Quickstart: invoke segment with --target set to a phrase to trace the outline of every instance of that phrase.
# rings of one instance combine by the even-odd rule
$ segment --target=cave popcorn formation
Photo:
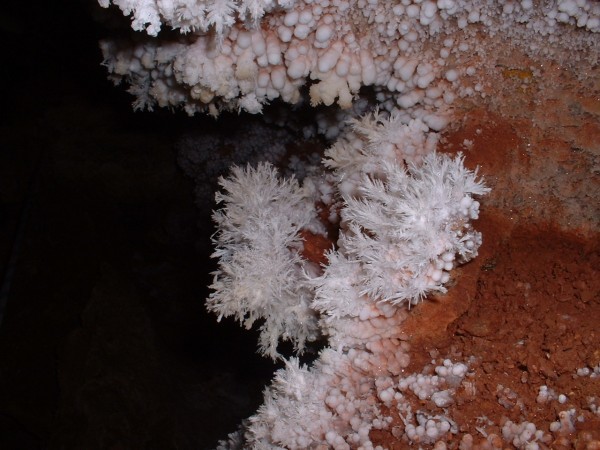
[[[155,37],[163,24],[179,30],[182,36],[163,40],[149,39],[134,45],[105,40],[101,45],[107,67],[115,81],[128,80],[136,108],[181,107],[189,113],[204,112],[216,115],[223,110],[261,112],[264,105],[276,99],[297,104],[301,99],[301,87],[308,86],[311,105],[338,103],[342,108],[349,108],[363,87],[371,85],[380,108],[411,118],[420,118],[433,130],[441,130],[448,122],[447,112],[457,95],[483,95],[484,84],[470,81],[477,69],[470,64],[472,54],[486,52],[477,43],[470,25],[477,25],[486,33],[513,36],[532,31],[542,39],[530,43],[532,52],[548,51],[559,38],[553,34],[567,24],[596,33],[600,30],[600,6],[597,2],[567,0],[548,2],[543,7],[534,7],[531,1],[490,2],[458,0],[384,2],[375,0],[234,1],[114,0],[124,13],[132,16],[132,27]],[[101,5],[107,7],[111,1],[101,0]]]
[[[134,44],[108,40],[101,43],[105,63],[114,82],[127,81],[136,108],[177,107],[191,114],[202,111],[216,116],[222,111],[262,112],[263,106],[277,99],[293,104],[302,102],[305,86],[311,106],[336,104],[344,110],[354,106],[368,87],[380,110],[352,121],[326,153],[323,172],[314,168],[302,183],[280,177],[270,164],[234,168],[231,177],[221,179],[220,207],[214,216],[220,231],[215,237],[215,257],[220,258],[207,307],[220,317],[234,316],[247,327],[262,319],[259,348],[267,357],[280,358],[277,347],[281,340],[289,340],[298,352],[322,334],[329,343],[310,368],[291,357],[266,391],[264,405],[218,448],[297,448],[372,449],[371,432],[391,427],[389,408],[394,408],[403,423],[390,431],[399,441],[442,449],[459,428],[450,416],[414,408],[410,399],[431,400],[439,409],[451,405],[456,388],[468,389],[468,361],[432,361],[428,373],[403,374],[409,362],[409,348],[402,334],[402,324],[410,313],[408,308],[430,293],[443,292],[454,267],[475,257],[482,238],[470,225],[478,216],[478,197],[488,192],[475,173],[464,168],[461,155],[453,158],[435,153],[439,132],[448,124],[456,97],[486,95],[485,81],[478,77],[473,55],[485,58],[486,49],[479,45],[476,33],[499,34],[520,42],[525,52],[538,55],[551,54],[554,45],[570,45],[573,51],[596,46],[600,23],[600,3],[586,0],[555,0],[536,6],[531,0],[496,2],[456,0],[383,2],[375,0],[241,0],[237,1],[133,0],[99,0],[104,8],[112,3],[132,18],[132,27],[154,37]],[[479,448],[469,434],[460,437],[460,449],[499,447],[503,440],[518,448],[537,449],[548,443],[548,433],[527,422],[505,422],[501,437],[490,433]],[[304,234],[324,235],[332,225],[339,228],[339,236],[323,267],[304,256]],[[564,410],[549,431],[570,430],[576,417],[572,410]],[[161,40],[159,32],[164,25],[182,32]],[[323,133],[335,136],[342,127],[319,123]],[[586,31],[575,40],[568,40],[574,30]],[[499,389],[500,400],[513,394]],[[322,223],[323,210],[331,223]],[[540,400],[550,394],[540,390]]]
[[[432,443],[457,429],[451,419],[422,411],[412,411],[402,392],[409,389],[421,399],[430,399],[442,407],[452,403],[452,392],[466,374],[468,366],[446,360],[431,377],[415,376],[395,381],[409,364],[408,345],[402,337],[402,323],[409,314],[407,305],[415,304],[429,293],[443,291],[453,267],[476,256],[481,238],[469,223],[479,215],[477,197],[489,192],[475,173],[464,168],[462,154],[452,157],[435,153],[436,139],[418,119],[403,126],[395,116],[385,119],[378,112],[354,121],[351,127],[326,154],[325,164],[334,172],[318,173],[306,177],[301,185],[294,179],[282,180],[268,163],[246,168],[234,167],[231,177],[220,179],[223,192],[216,194],[220,209],[213,215],[220,229],[214,238],[219,262],[207,306],[221,317],[232,315],[248,326],[261,317],[260,350],[266,355],[277,359],[277,342],[289,339],[300,352],[308,342],[324,334],[329,344],[312,367],[301,366],[296,358],[287,359],[285,368],[277,372],[272,386],[265,391],[265,403],[240,432],[221,444],[221,448],[235,448],[243,440],[245,448],[311,448],[318,445],[337,449],[374,448],[369,436],[372,429],[387,429],[393,418],[381,411],[380,402],[390,405],[393,399],[406,425],[404,432],[411,442]],[[303,256],[302,231],[324,235],[331,226],[339,227],[338,246],[327,253],[327,264],[320,267]],[[320,223],[321,212],[338,209],[339,214],[326,214],[334,223]]]

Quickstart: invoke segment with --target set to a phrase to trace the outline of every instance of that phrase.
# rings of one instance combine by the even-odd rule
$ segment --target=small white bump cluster
[[[557,433],[566,434],[571,433],[575,431],[575,423],[577,419],[577,413],[575,409],[571,407],[571,409],[560,411],[558,414],[559,421],[555,421],[550,424],[550,431]]]
[[[450,359],[445,359],[442,365],[435,367],[435,375],[414,374],[399,380],[398,385],[398,389],[402,392],[412,391],[420,400],[426,400],[431,399],[440,407],[447,407],[451,402],[451,389],[457,387],[460,383],[468,371],[468,367],[462,363],[453,363]],[[435,398],[443,400],[440,405]],[[450,389],[440,389],[444,386]]]
[[[311,105],[336,103],[348,109],[363,86],[373,86],[380,108],[405,115],[404,119],[419,118],[434,130],[441,130],[448,122],[446,111],[457,96],[485,95],[483,84],[467,79],[475,74],[475,68],[468,64],[473,52],[479,51],[458,33],[472,24],[482,24],[490,35],[502,32],[516,36],[518,26],[541,36],[551,35],[559,25],[566,24],[592,32],[600,32],[600,5],[590,0],[557,0],[540,9],[525,1],[509,1],[501,8],[488,2],[460,0],[420,1],[402,0],[390,8],[387,2],[375,0],[232,1],[228,0],[199,0],[195,2],[180,0],[112,0],[124,13],[133,15],[133,28],[156,36],[163,22],[188,34],[181,42],[152,41],[131,45],[105,41],[101,45],[108,70],[115,81],[126,78],[136,99],[134,105],[139,108],[151,108],[155,105],[184,108],[188,113],[205,112],[216,115],[223,109],[260,112],[264,104],[279,98],[288,103],[298,103],[301,99],[300,89],[308,83]],[[547,40],[540,44],[521,37],[526,46],[530,42],[540,52]],[[110,0],[99,0],[102,6],[109,7]]]
[[[538,450],[540,446],[537,441],[543,442],[548,440],[549,436],[542,430],[538,430],[535,424],[531,422],[525,421],[517,423],[507,420],[502,428],[502,436],[505,441],[512,443],[517,449],[534,450]]]
[[[593,379],[594,378],[600,377],[600,364],[598,364],[598,365],[592,368],[585,366],[587,367],[578,368],[576,372],[577,376],[582,377],[588,377]]]
[[[445,436],[448,432],[453,430],[456,434],[457,429],[450,419],[443,416],[428,416],[424,414],[417,414],[417,425],[410,423],[406,425],[405,430],[406,438],[411,442],[422,444],[433,444],[439,439]]]
[[[413,413],[410,401],[410,393],[420,400],[419,404],[425,408],[424,401],[431,400],[435,405],[432,409],[439,408],[444,409],[454,403],[455,390],[462,382],[468,371],[468,365],[458,362],[454,363],[450,359],[446,359],[432,370],[435,374],[421,373],[413,374],[399,379],[396,385],[383,385],[384,389],[380,390],[379,397],[384,403],[389,404],[393,398],[396,402],[396,407],[404,424],[403,438],[409,442],[417,444],[432,444],[443,443],[448,433],[456,434],[459,430],[455,423],[448,417],[421,409]]]
[[[554,390],[549,388],[545,385],[541,385],[539,389],[537,399],[536,397],[536,402],[540,404],[544,404],[552,400],[557,399],[557,396]]]

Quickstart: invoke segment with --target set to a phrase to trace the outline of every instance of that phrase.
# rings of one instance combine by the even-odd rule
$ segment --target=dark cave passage
[[[44,3],[3,9],[0,29],[3,54],[11,63],[2,66],[2,83],[6,90],[1,130],[0,175],[0,258],[5,308],[0,326],[0,449],[211,448],[261,403],[264,384],[272,377],[273,364],[255,354],[256,339],[230,320],[219,323],[203,309],[213,263],[209,260],[212,226],[208,212],[197,207],[193,183],[177,165],[176,137],[187,129],[221,132],[213,119],[193,118],[167,111],[132,113],[129,95],[107,81],[97,41],[106,31],[94,22],[94,15],[103,13],[94,1],[60,5]],[[25,14],[25,8],[35,10],[35,15]]]

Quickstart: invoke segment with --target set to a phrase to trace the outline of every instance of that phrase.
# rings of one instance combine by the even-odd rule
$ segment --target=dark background
[[[92,0],[57,2],[37,0],[33,2],[11,2],[0,11],[2,113],[0,120],[0,339],[0,449],[211,449],[261,404],[263,388],[276,366],[256,354],[256,334],[244,330],[231,320],[219,322],[203,308],[215,263],[210,260],[210,198],[205,199],[205,209],[195,206],[194,185],[178,167],[174,143],[184,131],[225,133],[232,124],[160,110],[153,113],[132,112],[131,99],[123,87],[114,87],[107,79],[97,41],[115,33],[114,23],[128,34],[128,22],[114,6],[107,13]]]

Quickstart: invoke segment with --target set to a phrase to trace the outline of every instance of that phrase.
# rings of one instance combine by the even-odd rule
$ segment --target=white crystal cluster
[[[300,188],[295,179],[285,180],[279,179],[277,171],[268,164],[262,163],[256,168],[233,167],[231,177],[219,179],[223,191],[216,194],[216,202],[224,207],[215,212],[213,217],[219,229],[215,239],[216,249],[213,256],[219,259],[219,268],[214,274],[214,280],[211,287],[214,291],[207,300],[207,308],[222,317],[234,316],[249,329],[256,320],[265,320],[261,326],[260,343],[261,352],[275,358],[279,339],[290,340],[299,352],[303,349],[306,341],[314,340],[318,335],[315,313],[310,307],[312,296],[304,272],[307,268],[305,262],[299,255],[302,245],[298,232],[316,222],[312,196]]]
[[[145,31],[152,36],[156,36],[161,29],[163,24],[175,29],[179,29],[182,33],[197,32],[204,32],[213,27],[217,34],[223,34],[238,20],[257,21],[267,12],[278,6],[289,7],[293,6],[294,0],[162,0],[98,0],[102,7],[108,8],[111,3],[117,6],[122,10],[123,14],[132,16],[132,28],[137,31]]]
[[[266,390],[264,403],[250,420],[245,432],[245,448],[274,448],[303,449],[317,447],[349,450],[351,448],[374,449],[369,436],[370,430],[387,428],[392,419],[381,412],[377,397],[378,381],[394,375],[385,368],[388,360],[396,355],[402,362],[397,368],[405,367],[408,362],[407,345],[398,343],[391,353],[388,348],[372,351],[363,348],[344,352],[329,348],[322,351],[318,360],[310,369],[298,365],[295,359],[286,362],[285,369],[278,371],[272,386]],[[378,367],[382,373],[374,376]]]
[[[600,31],[600,4],[590,0],[553,0],[536,7],[531,0],[500,2],[456,0],[402,0],[391,4],[386,1],[368,0],[112,0],[125,14],[132,16],[132,27],[155,37],[164,23],[185,33],[180,39],[150,40],[136,44],[106,41],[101,44],[106,66],[116,82],[126,78],[135,97],[135,108],[182,107],[190,114],[201,111],[215,115],[224,109],[260,112],[265,104],[277,98],[289,103],[300,102],[302,86],[308,86],[311,105],[337,103],[344,108],[349,108],[362,87],[372,85],[382,109],[405,113],[407,118],[421,118],[433,129],[439,130],[446,122],[445,111],[457,95],[472,95],[483,90],[480,82],[464,88],[461,80],[471,77],[477,70],[469,64],[473,54],[483,51],[469,40],[477,26],[488,34],[505,33],[511,35],[520,27],[545,38],[533,50],[540,51],[554,41],[553,33],[565,24],[594,32]],[[110,0],[99,0],[102,6],[109,7]]]
[[[334,169],[344,204],[341,210],[341,230],[337,255],[330,254],[330,262],[316,298],[320,306],[325,303],[320,297],[333,298],[332,294],[338,287],[337,274],[354,273],[357,299],[364,294],[370,298],[395,303],[407,302],[416,303],[429,292],[444,291],[443,285],[449,281],[449,272],[458,263],[466,262],[474,257],[481,242],[481,235],[471,229],[470,221],[478,217],[479,203],[475,198],[489,191],[477,179],[477,174],[464,168],[460,154],[455,159],[433,153],[438,136],[426,132],[427,128],[420,120],[414,120],[405,126],[394,115],[386,120],[375,114],[354,123],[353,130],[327,151],[325,164]],[[332,308],[325,307],[329,314]]]
[[[358,195],[358,188],[367,174],[377,176],[385,171],[385,164],[394,163],[401,165],[421,164],[424,157],[434,151],[438,143],[439,134],[429,132],[429,127],[421,120],[417,119],[404,123],[400,115],[382,114],[376,111],[371,115],[365,115],[360,120],[354,119],[349,120],[350,129],[335,142],[325,153],[326,158],[324,162],[327,167],[333,169],[337,172],[339,180],[339,189],[343,195],[349,197]]]
[[[357,197],[344,197],[345,206],[341,211],[343,232],[338,240],[339,254],[332,258],[323,280],[319,287],[319,294],[331,298],[331,290],[338,290],[337,279],[329,274],[344,272],[336,266],[354,266],[356,293],[357,302],[363,294],[373,299],[398,303],[408,301],[415,304],[428,293],[435,291],[445,292],[443,285],[449,281],[449,272],[457,262],[466,262],[474,257],[481,242],[481,235],[471,229],[470,220],[477,218],[479,203],[472,197],[484,194],[487,190],[476,181],[475,174],[463,170],[461,156],[454,159],[433,154],[427,156],[421,167],[412,166],[408,169],[391,163],[378,177],[365,175]]]
[[[234,315],[249,326],[258,318],[266,320],[261,329],[261,351],[275,358],[279,339],[293,341],[300,351],[305,341],[315,338],[317,331],[327,337],[329,345],[310,369],[290,359],[265,394],[265,403],[248,422],[241,438],[234,437],[222,448],[235,448],[234,442],[244,441],[245,448],[374,448],[369,437],[370,430],[387,428],[393,417],[383,414],[378,404],[396,402],[406,423],[405,440],[412,442],[434,442],[456,426],[445,416],[420,410],[413,413],[404,397],[408,389],[421,400],[428,399],[439,409],[451,405],[453,390],[467,373],[467,365],[446,360],[430,375],[398,378],[409,363],[408,346],[402,337],[402,324],[409,314],[407,307],[431,292],[443,291],[452,267],[475,256],[481,237],[469,225],[477,216],[478,204],[475,198],[488,192],[475,173],[463,167],[463,158],[434,153],[437,137],[428,135],[423,122],[415,121],[405,125],[395,117],[373,114],[354,122],[353,126],[327,154],[326,164],[333,172],[309,175],[301,185],[294,180],[280,180],[270,165],[263,164],[256,168],[235,168],[231,177],[220,180],[224,192],[216,196],[223,209],[214,214],[219,230],[215,238],[219,268],[207,306],[221,316]],[[300,232],[305,228],[319,234],[316,205],[340,211],[336,223],[339,227],[339,242],[327,254],[327,264],[320,268],[303,259]]]

